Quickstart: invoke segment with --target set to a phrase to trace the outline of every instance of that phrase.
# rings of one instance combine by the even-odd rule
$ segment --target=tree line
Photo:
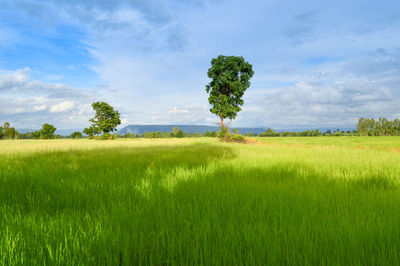
[[[362,136],[399,136],[400,134],[400,121],[399,119],[395,119],[391,121],[385,118],[380,118],[376,120],[372,118],[368,119],[361,117],[358,122],[357,125],[357,132]]]
[[[121,135],[116,133],[96,136],[96,135],[89,136],[77,131],[65,136],[55,134],[56,128],[50,124],[44,124],[40,130],[26,133],[19,133],[15,128],[11,127],[9,122],[5,122],[3,126],[0,129],[0,139],[59,139],[63,138],[78,139],[82,138],[101,139],[132,138],[171,138],[216,137],[221,137],[221,129],[219,132],[211,131],[207,131],[204,133],[192,133],[184,132],[178,127],[174,127],[172,131],[163,132],[159,131],[155,132],[150,131],[140,134],[128,133]],[[259,134],[254,134],[250,132],[246,134],[239,134],[237,129],[233,129],[229,137],[234,140],[240,138],[239,136],[277,137],[307,137],[330,136],[400,136],[400,120],[398,119],[391,121],[384,118],[380,118],[376,120],[372,118],[370,119],[360,118],[357,124],[357,130],[349,131],[345,131],[337,129],[323,132],[318,129],[299,131],[301,132],[289,131],[283,131],[279,132],[269,128],[266,131]],[[225,130],[229,130],[225,125]]]

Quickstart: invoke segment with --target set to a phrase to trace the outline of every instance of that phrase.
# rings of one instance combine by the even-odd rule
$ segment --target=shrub
[[[217,135],[220,140],[226,140],[228,135],[229,135],[229,129],[227,127],[223,127],[218,131]]]
[[[109,133],[105,133],[103,134],[99,137],[96,137],[97,140],[113,140],[117,138],[118,136],[118,135],[114,133],[114,134]]]
[[[70,137],[73,139],[80,139],[82,137],[82,133],[78,131],[71,133]]]
[[[225,127],[224,127],[218,132],[218,136],[221,141],[230,142],[244,143],[245,142],[245,138],[241,135],[237,133],[239,132],[236,130],[235,129],[234,133],[229,133],[229,129]]]
[[[228,142],[232,142],[243,143],[245,142],[245,139],[242,135],[238,134],[228,134]]]

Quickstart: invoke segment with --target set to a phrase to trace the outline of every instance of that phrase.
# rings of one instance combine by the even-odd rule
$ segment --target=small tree
[[[183,138],[185,134],[184,133],[178,126],[175,126],[173,129],[173,131],[174,137],[179,138]]]
[[[175,126],[173,129],[174,136],[176,136],[178,134],[179,130],[180,130],[178,126]]]
[[[70,137],[73,139],[80,139],[82,137],[82,133],[78,131],[71,133]]]
[[[43,125],[41,130],[40,131],[40,138],[43,139],[54,139],[55,137],[54,132],[55,134],[56,128],[52,125],[47,123]]]
[[[88,135],[88,138],[91,139],[95,136],[94,135],[98,134],[97,131],[97,129],[92,126],[88,128],[85,128],[83,131],[84,134]]]
[[[223,121],[225,118],[234,119],[241,110],[240,106],[244,105],[242,98],[246,90],[250,85],[250,80],[254,73],[252,65],[245,61],[243,57],[239,56],[226,56],[220,55],[216,58],[213,58],[211,62],[211,67],[208,71],[208,76],[211,80],[209,84],[206,85],[206,92],[210,94],[208,99],[211,106],[210,111],[220,117],[221,121],[221,128],[225,127]]]
[[[102,133],[107,134],[111,132],[116,131],[116,127],[121,124],[120,113],[108,104],[104,102],[96,102],[92,104],[92,109],[96,112],[95,117],[89,120],[93,124],[88,128],[84,128],[84,133],[88,135],[90,139],[95,135]]]

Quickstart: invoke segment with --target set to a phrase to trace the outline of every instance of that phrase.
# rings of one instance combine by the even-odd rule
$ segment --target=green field
[[[160,265],[271,264],[278,265],[297,264],[371,265],[400,265],[400,137],[322,137],[318,138],[258,138],[253,145],[221,143],[215,138],[146,140],[142,139],[103,141],[77,140],[32,140],[0,141],[0,264],[125,265],[147,264]]]

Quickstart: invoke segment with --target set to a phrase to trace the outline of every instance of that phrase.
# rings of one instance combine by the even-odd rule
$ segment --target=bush
[[[228,140],[226,141],[231,142],[243,143],[245,142],[245,138],[242,135],[238,134],[228,134]]]
[[[233,131],[236,133],[229,133],[229,132],[228,128],[224,127],[218,132],[218,136],[221,141],[230,142],[244,143],[245,142],[245,138],[241,135],[237,133],[239,132],[237,130]]]
[[[218,131],[217,135],[220,140],[226,140],[227,136],[229,135],[229,131],[227,127],[223,127]]]
[[[78,139],[82,138],[82,133],[78,131],[71,133],[70,137],[73,139]]]
[[[99,137],[96,137],[97,140],[113,140],[117,138],[119,136],[115,133],[113,134],[109,133],[105,133],[103,134]]]

